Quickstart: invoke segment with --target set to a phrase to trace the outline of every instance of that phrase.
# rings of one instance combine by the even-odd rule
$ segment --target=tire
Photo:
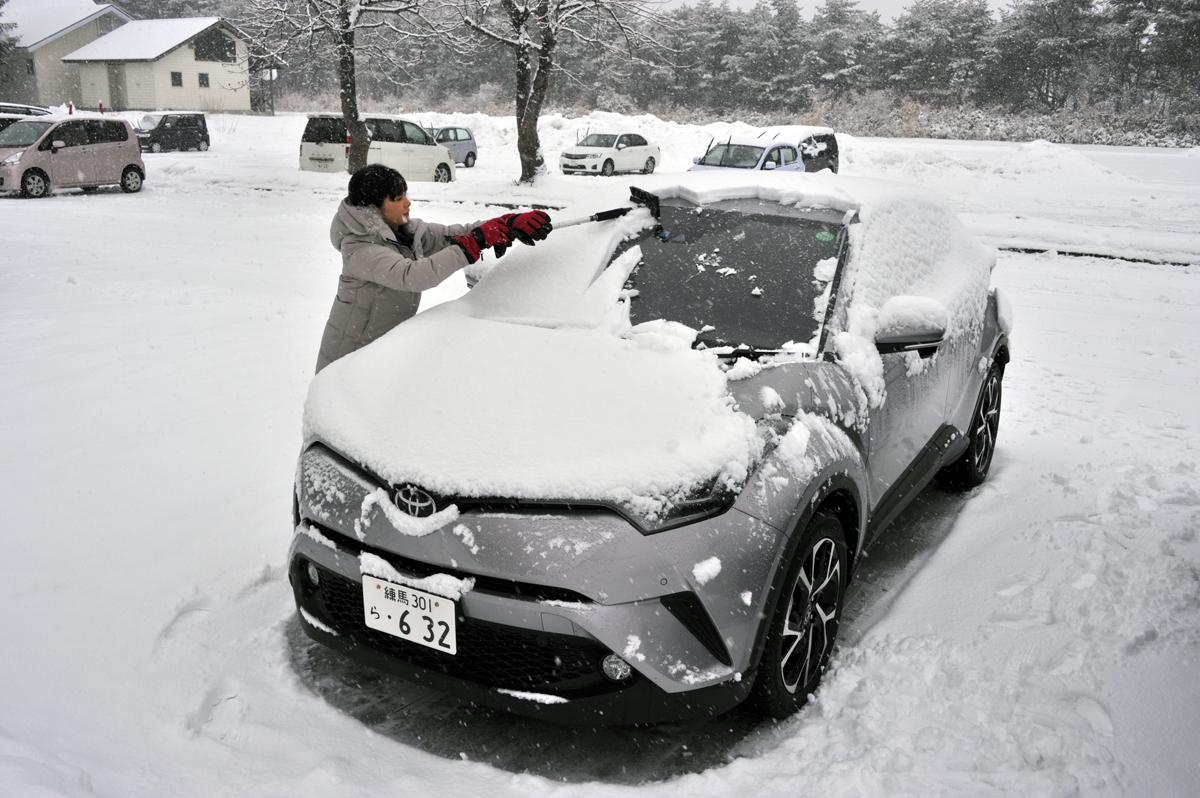
[[[612,160],[606,160],[602,166],[601,173],[604,177],[609,177],[613,175],[615,170],[615,166]]]
[[[153,153],[161,153],[163,149],[161,143],[155,142],[150,145],[150,151]]]
[[[984,482],[989,472],[995,449],[1001,411],[1003,368],[994,362],[986,376],[971,418],[967,448],[958,459],[941,470],[938,476],[943,483],[952,488],[965,489],[976,487]]]
[[[451,180],[451,172],[449,167],[445,164],[439,164],[435,169],[433,180],[438,183],[449,183]]]
[[[471,168],[475,165],[476,161],[476,155],[473,151],[467,154],[464,163],[464,168]]]
[[[47,176],[39,170],[35,169],[30,169],[22,176],[21,185],[21,196],[34,199],[46,197],[50,192],[50,185]]]
[[[121,179],[120,186],[123,192],[128,193],[136,193],[141,190],[144,180],[142,173],[135,166],[129,166],[123,171]]]
[[[850,560],[843,527],[839,518],[830,512],[820,511],[810,521],[790,561],[770,624],[755,682],[749,700],[752,707],[767,715],[778,718],[786,717],[802,707],[819,683],[834,648],[848,584]]]
[[[829,162],[829,168],[832,173],[837,174],[839,170],[839,162],[837,157],[833,157]]]
[[[198,150],[202,152],[209,150],[209,142],[203,140],[198,143]]]
[[[643,174],[653,174],[656,164],[655,160],[652,156],[646,160],[644,167],[642,171]]]

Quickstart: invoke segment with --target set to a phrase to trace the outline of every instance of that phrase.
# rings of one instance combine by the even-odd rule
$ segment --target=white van
[[[417,122],[398,116],[373,114],[363,117],[371,138],[366,163],[381,163],[396,169],[409,181],[449,182],[455,179],[454,159],[446,147],[439,145]],[[299,161],[301,170],[332,172],[345,172],[348,167],[350,137],[341,114],[310,114],[302,138]]]

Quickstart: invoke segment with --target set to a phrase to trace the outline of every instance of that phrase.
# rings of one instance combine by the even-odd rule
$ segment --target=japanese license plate
[[[363,574],[363,599],[365,623],[368,627],[445,653],[456,654],[456,604],[452,600],[403,585],[397,584]]]

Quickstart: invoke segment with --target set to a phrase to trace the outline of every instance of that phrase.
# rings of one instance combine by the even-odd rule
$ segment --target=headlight
[[[17,152],[19,153],[14,153],[5,158],[3,161],[0,161],[0,165],[14,165],[18,163],[23,153]]]
[[[588,154],[586,159],[598,159],[602,156],[599,154]]]
[[[693,490],[683,499],[673,502],[665,512],[653,518],[639,518],[636,523],[644,534],[653,534],[689,524],[724,513],[732,507],[737,496],[737,492],[719,480],[714,480]]]

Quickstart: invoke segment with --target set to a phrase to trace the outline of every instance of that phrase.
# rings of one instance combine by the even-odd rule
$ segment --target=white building
[[[234,26],[218,17],[133,21],[65,56],[64,63],[78,65],[80,86],[80,106],[89,108],[154,110],[187,109],[211,111],[249,111],[251,107],[248,74],[248,54],[244,38]]]
[[[16,26],[9,33],[16,38],[17,48],[0,69],[0,100],[46,106],[65,104],[69,101],[79,104],[80,92],[78,69],[61,61],[62,57],[107,34],[133,18],[112,4],[98,4],[90,0],[10,0],[0,11],[0,22]]]

